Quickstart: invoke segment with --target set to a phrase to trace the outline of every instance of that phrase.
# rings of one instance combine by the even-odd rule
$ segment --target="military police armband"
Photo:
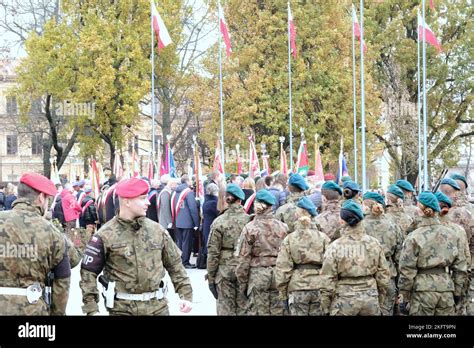
[[[86,247],[83,258],[81,268],[97,274],[100,274],[104,266],[105,262],[105,255],[103,243],[102,239],[99,236],[93,235],[90,240]]]

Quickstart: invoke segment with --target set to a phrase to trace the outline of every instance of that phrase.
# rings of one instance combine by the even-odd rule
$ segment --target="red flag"
[[[289,32],[290,38],[289,36],[291,51],[293,56],[296,60],[297,55],[296,42],[296,32],[292,14],[289,2],[288,3],[288,18]]]
[[[309,168],[308,158],[307,151],[307,145],[305,140],[302,140],[300,147],[298,151],[297,166],[296,165],[297,171],[297,173],[303,176],[306,176],[308,172]]]
[[[425,41],[430,44],[436,48],[438,52],[441,52],[441,46],[436,37],[434,33],[431,29],[424,21],[420,14],[418,14],[418,36],[419,40],[423,40],[423,24],[425,24]]]
[[[430,0],[429,2],[429,6],[432,11],[436,11],[435,10],[434,0]]]
[[[138,159],[135,151],[133,148],[132,153],[132,177],[139,177],[140,173]]]
[[[285,174],[283,175],[288,175],[288,170],[287,161],[286,152],[284,151],[283,142],[281,142],[280,151],[280,173]]]
[[[215,154],[215,155],[213,167],[213,170],[217,170],[223,175],[224,175],[223,164],[222,166],[220,151],[219,143],[218,142],[216,147]]]
[[[360,27],[357,17],[356,10],[353,4],[352,7],[352,11],[353,23],[353,27],[355,38],[356,36],[359,42],[360,42],[361,38],[361,34]],[[367,48],[365,42],[362,43],[363,47],[363,51],[365,55],[366,54]]]
[[[114,163],[113,172],[115,175],[117,179],[122,177],[124,173],[123,174],[123,169],[122,165],[118,151],[115,152]]]
[[[148,169],[147,171],[149,180],[151,181],[154,177],[154,166],[151,152],[150,152],[148,160]]]
[[[266,171],[267,175],[271,175],[271,170],[269,166],[269,162],[268,160],[269,156],[265,154],[263,156],[262,154],[262,159],[263,163],[264,171]]]
[[[322,165],[321,156],[317,142],[316,140],[315,142],[315,178],[316,182],[320,181],[324,181],[324,174]]]
[[[259,162],[256,149],[254,140],[252,135],[250,135],[248,139],[249,139],[250,144],[249,161],[249,177],[254,178],[257,176],[260,176],[260,171]]]
[[[224,16],[224,12],[219,1],[218,6],[219,18],[219,22],[220,30],[222,34],[224,42],[226,46],[226,56],[229,57],[232,50],[231,47],[231,43],[229,34],[226,22]]]
[[[151,0],[152,22],[152,27],[155,32],[157,38],[158,46],[158,53],[165,47],[172,43],[172,41],[167,29],[161,17],[156,8],[153,0]]]

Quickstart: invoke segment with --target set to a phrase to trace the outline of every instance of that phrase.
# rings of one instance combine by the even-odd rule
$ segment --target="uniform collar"
[[[421,218],[418,224],[418,227],[430,226],[435,225],[440,225],[441,223],[439,218],[437,217],[427,218],[429,217],[421,217]]]
[[[117,216],[117,220],[121,225],[129,228],[133,230],[134,231],[138,231],[144,224],[145,217],[140,217],[132,220],[128,220],[121,218]]]
[[[329,200],[331,201],[327,201],[323,206],[323,211],[333,211],[339,209],[340,205],[339,206],[340,202],[337,200]]]
[[[403,202],[404,204],[404,206],[412,206],[414,205],[412,200],[409,198],[405,198]]]
[[[261,214],[256,214],[255,219],[270,219],[274,218],[274,216],[272,210],[273,209],[268,209],[267,211]]]
[[[363,221],[360,221],[356,226],[352,227],[348,225],[343,226],[343,230],[344,234],[349,235],[362,235],[366,233]]]
[[[232,203],[234,204],[230,204],[226,210],[227,212],[232,213],[239,213],[244,211],[243,206],[239,203]]]
[[[294,202],[298,201],[301,198],[305,195],[304,191],[302,192],[291,193],[291,195],[289,197],[289,201]]]
[[[12,205],[14,210],[16,210],[32,212],[40,216],[42,216],[43,215],[41,207],[33,205],[30,201],[24,198],[19,198],[14,201]]]

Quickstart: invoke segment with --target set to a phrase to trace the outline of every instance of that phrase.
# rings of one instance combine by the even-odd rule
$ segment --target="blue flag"
[[[178,177],[176,171],[174,159],[173,153],[171,147],[169,147],[169,174],[171,178],[176,178]]]

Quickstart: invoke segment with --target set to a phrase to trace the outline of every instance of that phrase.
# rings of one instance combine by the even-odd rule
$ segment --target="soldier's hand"
[[[217,290],[216,285],[215,283],[209,283],[209,289],[213,295],[216,300],[218,299],[218,294]]]
[[[179,308],[180,312],[187,313],[189,313],[192,309],[192,303],[186,300],[180,300],[179,304]]]

